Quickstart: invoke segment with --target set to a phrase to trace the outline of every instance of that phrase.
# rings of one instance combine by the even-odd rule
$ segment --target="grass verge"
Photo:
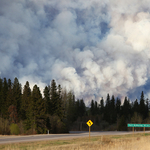
[[[64,150],[77,150],[75,149],[82,150],[89,150],[87,149],[94,150],[100,150],[98,149],[104,150],[108,150],[106,149],[113,150],[118,150],[122,149],[122,150],[126,149],[125,150],[131,149],[129,150],[149,150],[150,145],[149,143],[150,137],[150,133],[144,133],[146,134],[140,133],[136,134],[119,135],[111,136],[107,135],[103,136],[99,136],[91,137],[90,143],[88,137],[82,138],[67,139],[63,140],[58,140],[31,142],[22,143],[8,144],[0,145],[0,150]]]

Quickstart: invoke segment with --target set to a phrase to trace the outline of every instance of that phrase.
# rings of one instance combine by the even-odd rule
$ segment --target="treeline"
[[[0,134],[8,134],[12,133],[11,129],[16,131],[19,134],[24,134],[47,133],[49,129],[49,133],[61,133],[68,132],[72,123],[80,116],[81,118],[85,113],[85,105],[83,99],[75,101],[75,97],[72,91],[66,92],[68,91],[62,89],[60,85],[57,86],[55,80],[51,80],[51,85],[45,87],[43,92],[43,96],[38,86],[34,85],[32,91],[30,88],[29,82],[27,81],[22,90],[22,87],[17,78],[15,78],[13,84],[9,78],[8,81],[5,77],[4,79],[0,79]],[[13,127],[17,129],[12,129]],[[12,124],[16,124],[12,126]]]
[[[131,102],[129,98],[125,97],[125,98],[122,105],[121,102],[122,101],[118,98],[115,99],[114,95],[113,94],[111,98],[109,94],[108,93],[105,103],[103,97],[100,101],[99,104],[95,101],[92,100],[91,103],[90,111],[91,119],[93,119],[95,121],[95,125],[100,127],[100,126],[102,127],[98,129],[113,130],[128,130],[127,125],[127,123],[150,123],[149,108],[149,100],[144,98],[144,94],[142,90],[141,96],[139,102],[137,99],[133,102]]]
[[[86,123],[90,118],[94,123],[91,128],[93,130],[128,130],[127,123],[150,123],[149,108],[149,100],[144,98],[144,94],[142,91],[140,99],[133,102],[130,101],[126,96],[122,105],[121,100],[112,96],[108,94],[105,100],[103,98],[98,102],[91,100],[91,104],[90,107],[86,107],[83,99],[76,99],[74,93],[61,88],[61,85],[56,84],[55,80],[52,80],[50,85],[46,86],[42,92],[42,93],[37,85],[34,85],[32,90],[28,81],[26,83],[23,88],[16,77],[13,82],[9,79],[3,78],[5,79],[0,79],[0,134],[34,134],[47,133],[48,131],[51,133],[65,133],[71,130],[88,130],[88,127]]]

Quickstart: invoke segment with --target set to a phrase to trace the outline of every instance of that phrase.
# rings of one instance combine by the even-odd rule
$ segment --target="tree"
[[[111,105],[110,101],[110,97],[108,93],[107,95],[105,108],[104,119],[108,122],[110,122],[110,112],[111,107],[110,103]]]
[[[7,98],[8,88],[8,84],[6,78],[4,78],[2,92],[1,105],[2,106],[1,111],[1,116],[6,119],[8,117],[7,113],[8,115],[8,109],[6,105]]]
[[[66,102],[66,97],[64,102],[63,100],[64,98],[62,94],[62,89],[60,85],[57,86],[55,80],[52,80],[51,82],[51,86],[45,87],[44,92],[44,98],[46,106],[47,114],[48,114],[47,117],[47,128],[50,128],[50,124],[52,124],[48,121],[54,120],[50,118],[54,118],[51,116],[55,116],[59,117],[59,118],[62,122],[62,124],[65,119],[64,117],[66,116],[67,118],[67,111]]]
[[[116,111],[118,118],[121,114],[120,115],[121,108],[121,100],[118,98],[117,97],[116,104]]]
[[[63,89],[61,94],[62,98],[62,102],[63,112],[64,117],[66,118],[68,109],[68,94],[71,93],[70,95],[72,96],[70,96],[72,99],[73,93],[71,91],[69,92],[68,93],[66,89]]]
[[[31,91],[30,86],[28,81],[27,80],[25,86],[24,84],[23,92],[21,100],[21,109],[20,107],[21,118],[22,120],[26,120],[28,117],[30,104],[31,96]]]
[[[9,107],[8,111],[9,113],[9,117],[11,118],[9,118],[11,123],[17,123],[18,121],[18,116],[16,106],[12,105],[10,106]]]
[[[115,98],[113,94],[110,102],[110,121],[111,123],[115,123],[116,121],[117,115],[116,115],[115,102]]]
[[[7,79],[5,78],[4,77],[3,86],[3,99],[5,103],[7,97],[8,87]],[[4,104],[3,105],[4,107]]]
[[[38,85],[34,85],[33,90],[31,93],[30,111],[30,115],[31,127],[33,131],[33,134],[36,130],[37,133],[43,133],[45,128],[45,112],[46,112],[44,100],[42,99],[42,95],[39,89],[40,88],[36,86]]]
[[[138,100],[136,99],[133,104],[133,112],[139,112],[139,107]]]
[[[121,116],[120,120],[119,118],[118,120],[118,124],[117,122],[118,126],[118,129],[116,130],[123,131],[127,131],[127,124],[126,120],[124,116]]]
[[[107,94],[106,103],[106,107],[110,107],[110,98],[109,94]]]
[[[44,98],[46,109],[46,113],[49,114],[51,113],[51,107],[50,94],[50,86],[46,86],[43,93],[44,93]]]
[[[22,90],[21,85],[16,77],[14,80],[12,91],[13,89],[13,103],[12,104],[16,106],[17,112],[19,115],[19,119],[21,116],[20,117],[21,112],[20,114],[21,101],[22,93],[21,92]]]
[[[94,100],[91,101],[91,105],[90,109],[91,115],[95,115],[95,109]]]
[[[145,112],[146,116],[145,115],[146,118],[149,117],[149,99],[147,97],[146,102],[146,109],[145,110],[146,114]]]
[[[123,115],[125,120],[126,120],[130,119],[131,115],[130,117],[131,113],[131,106],[129,101],[130,101],[126,96],[122,107],[122,115]]]
[[[12,84],[11,79],[8,79],[8,90],[12,89]]]
[[[58,115],[58,111],[57,113],[58,109],[58,99],[57,86],[55,80],[53,80],[51,81],[50,94],[50,98],[51,106],[51,110],[50,114],[53,115],[55,114]]]
[[[14,98],[12,86],[11,82],[9,82],[8,90],[7,95],[6,101],[5,106],[6,104],[6,108],[8,111],[8,109],[12,104],[13,106],[13,96]],[[7,117],[5,118],[9,118],[9,114],[10,113],[6,112],[5,116]],[[16,107],[16,106],[15,105],[15,107]]]
[[[136,112],[135,111],[132,117],[130,122],[132,123],[141,124],[142,123],[142,119],[141,115],[140,115]]]
[[[0,77],[0,114],[1,116],[2,107],[3,97],[3,93],[2,95],[3,91],[3,81]]]
[[[102,96],[102,99],[100,101],[100,114],[103,114],[104,112],[104,101]]]
[[[95,113],[94,111],[95,115],[97,115],[99,114],[99,108],[96,100],[94,106]]]
[[[148,111],[147,113],[146,108],[144,96],[144,92],[142,90],[140,101],[139,107],[139,111],[141,115],[143,118],[144,120],[148,115]]]
[[[79,100],[79,115],[80,117],[84,116],[86,111],[85,104],[83,99]]]
[[[68,121],[69,124],[71,124],[76,120],[80,113],[79,110],[80,104],[78,99],[77,104],[75,101],[75,97],[72,91],[69,91],[67,94],[66,109],[66,117]]]
[[[63,112],[64,110],[63,105],[61,92],[62,90],[61,85],[58,85],[57,90],[57,96],[58,94],[57,103],[57,111],[56,112],[58,113],[56,113],[60,118],[61,119],[64,117]]]
[[[13,100],[13,94],[12,83],[10,79],[8,79],[8,90],[6,100],[6,106],[8,109],[11,104],[12,106]]]

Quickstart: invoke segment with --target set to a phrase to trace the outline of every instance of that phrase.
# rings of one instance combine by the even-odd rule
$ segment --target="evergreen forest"
[[[111,97],[108,93],[106,99],[100,98],[99,102],[92,100],[90,106],[86,107],[83,99],[76,99],[73,91],[67,91],[66,89],[62,89],[61,85],[57,85],[56,81],[54,80],[51,81],[50,85],[46,86],[42,92],[41,92],[39,87],[35,84],[31,90],[28,80],[23,88],[16,77],[13,82],[9,79],[7,80],[6,78],[2,79],[0,77],[0,134],[29,134],[58,133],[68,133],[70,130],[87,131],[88,127],[86,123],[89,119],[92,120],[93,124],[91,127],[91,130],[96,131],[110,131],[116,130],[120,131],[131,130],[127,127],[127,123],[150,123],[149,104],[149,98],[145,99],[143,90],[140,94],[140,99],[133,100],[131,101],[127,96],[122,103],[121,99],[112,95]],[[141,130],[139,127],[137,130]]]

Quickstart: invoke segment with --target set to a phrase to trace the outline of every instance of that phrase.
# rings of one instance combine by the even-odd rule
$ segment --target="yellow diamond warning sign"
[[[92,126],[93,123],[90,119],[87,123],[87,124],[89,127]]]

